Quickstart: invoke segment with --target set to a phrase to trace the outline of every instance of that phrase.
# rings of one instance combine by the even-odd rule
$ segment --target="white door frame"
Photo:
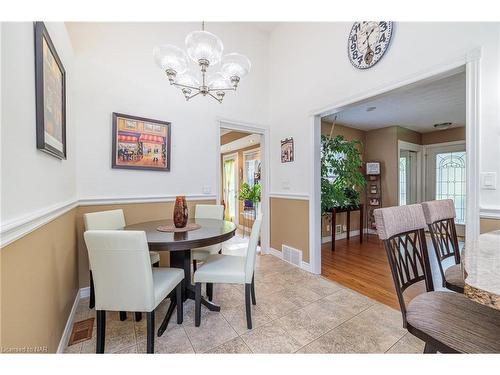
[[[216,153],[216,171],[217,181],[216,196],[217,202],[220,202],[222,195],[220,183],[221,179],[220,142],[221,135],[220,129],[223,128],[238,131],[242,131],[261,135],[260,146],[261,170],[261,210],[263,217],[261,232],[261,252],[267,255],[270,251],[270,232],[269,187],[270,178],[269,171],[270,156],[269,149],[269,128],[263,125],[244,122],[222,118],[217,118],[216,144],[217,148]]]
[[[312,171],[311,191],[309,215],[310,231],[310,263],[314,273],[321,273],[321,196],[320,173],[320,148],[321,118],[341,111],[349,107],[360,104],[373,98],[399,88],[424,81],[431,82],[457,73],[465,69],[466,77],[466,122],[467,166],[468,174],[466,190],[467,194],[466,244],[477,239],[479,235],[480,212],[479,207],[479,148],[479,137],[480,121],[479,117],[480,99],[480,72],[481,48],[476,48],[456,58],[435,66],[425,71],[412,74],[408,77],[368,91],[346,98],[327,106],[310,112],[310,136],[313,155],[310,159],[310,167]]]
[[[235,180],[235,189],[237,193],[239,190],[239,159],[238,152],[233,152],[235,153],[225,154],[223,157],[223,163],[227,160],[234,160],[235,164],[234,168]],[[237,198],[235,196],[235,205],[236,211],[235,215],[234,222],[238,228],[239,222],[239,202]],[[221,199],[217,200],[217,204],[222,201],[223,196],[223,192],[221,189]],[[221,175],[223,184],[224,182],[224,177],[225,173],[223,172],[225,171],[223,168],[222,177]],[[222,170],[222,165],[221,168]]]
[[[399,176],[400,178],[399,169],[399,164],[400,154],[401,150],[406,150],[413,151],[417,153],[417,181],[416,185],[417,191],[417,202],[422,202],[424,198],[423,191],[424,172],[423,157],[424,153],[423,151],[424,149],[422,145],[412,143],[404,141],[398,140],[398,187],[397,185],[398,203],[399,199],[400,190],[399,189],[400,185]]]

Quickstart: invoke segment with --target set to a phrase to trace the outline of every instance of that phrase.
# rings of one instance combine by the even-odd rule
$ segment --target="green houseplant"
[[[332,138],[322,135],[321,138],[322,151],[321,158],[321,203],[322,213],[328,212],[332,207],[345,207],[356,206],[360,204],[360,193],[366,182],[364,177],[361,171],[362,167],[362,162],[360,150],[361,145],[361,141],[348,141],[341,135]]]
[[[251,186],[247,183],[243,183],[240,188],[239,193],[239,200],[244,201],[246,206],[250,206],[250,207],[255,206],[257,205],[257,202],[260,202],[261,196],[261,185],[257,183]],[[250,203],[251,201],[251,206],[248,203]]]

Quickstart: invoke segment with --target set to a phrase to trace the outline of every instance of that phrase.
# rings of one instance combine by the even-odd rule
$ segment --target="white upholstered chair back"
[[[262,221],[262,216],[260,213],[253,225],[250,237],[246,256],[245,271],[245,281],[247,284],[252,282],[252,278],[254,273],[256,258],[257,245],[259,240]]]
[[[86,230],[117,230],[122,229],[126,226],[125,221],[124,214],[122,209],[113,210],[88,213],[84,214],[84,221]]]
[[[141,231],[101,230],[89,230],[84,233],[85,242],[88,250],[90,263],[93,275],[95,291],[95,310],[122,311],[139,311],[148,312],[153,310],[155,306],[153,279],[150,261],[148,245],[145,232]]]
[[[454,219],[456,217],[456,213],[454,204],[453,200],[449,199],[439,200],[430,201],[422,203],[422,207],[427,224],[432,224],[438,221],[450,219]]]
[[[206,219],[217,219],[221,220],[223,219],[224,211],[224,206],[222,205],[205,205],[200,204],[195,206],[195,218]]]

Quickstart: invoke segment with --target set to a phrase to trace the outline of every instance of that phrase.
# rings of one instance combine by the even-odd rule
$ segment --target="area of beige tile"
[[[298,350],[301,346],[297,341],[282,328],[277,323],[272,322],[248,332],[240,336],[243,340],[254,353],[292,353]]]
[[[408,333],[394,344],[386,353],[395,354],[419,354],[423,353],[425,344],[423,341],[414,336],[410,333]]]
[[[309,343],[357,314],[373,305],[370,299],[353,292],[346,289],[343,289],[327,297],[289,314],[279,319],[278,322],[282,328],[286,331],[298,342],[302,345]]]
[[[423,353],[423,342],[403,330],[400,312],[378,303],[338,284],[295,267],[271,255],[257,255],[255,281],[257,305],[252,307],[253,330],[247,330],[243,285],[214,285],[214,303],[221,305],[221,312],[212,312],[202,306],[200,327],[194,326],[194,301],[188,299],[183,306],[183,324],[177,325],[175,309],[167,329],[161,337],[155,336],[155,353],[295,353]],[[134,322],[134,313],[128,312],[126,321],[119,321],[119,312],[106,312],[106,353],[146,353],[146,314],[140,322]],[[64,353],[95,353],[96,327],[94,322],[92,339],[66,348]],[[95,316],[95,310],[88,308],[89,299],[85,298],[80,301],[75,313],[75,322]],[[224,252],[243,255],[246,239],[239,238],[224,246]],[[170,300],[164,300],[155,311],[155,332],[160,325],[170,305]]]
[[[202,317],[200,326],[196,327],[193,323],[183,324],[185,332],[186,332],[193,347],[196,353],[201,353],[206,352],[216,347],[229,340],[238,336],[236,332],[224,318],[222,314],[212,312]]]
[[[215,354],[249,354],[253,352],[249,348],[241,338],[242,337],[237,337],[232,339],[216,348],[209,351],[208,353]]]

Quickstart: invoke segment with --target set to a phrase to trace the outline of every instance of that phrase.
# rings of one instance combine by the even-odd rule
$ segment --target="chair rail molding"
[[[500,220],[500,206],[480,206],[480,218],[483,219],[491,219]]]
[[[309,194],[301,193],[290,193],[280,192],[282,193],[275,192],[269,193],[269,198],[273,198],[289,199],[300,200],[309,200],[310,198]]]
[[[20,217],[9,220],[1,223],[0,230],[0,247],[2,248],[22,237],[32,232],[59,217],[78,206],[78,199],[67,201],[41,209]]]
[[[76,199],[56,204],[10,220],[1,223],[0,228],[0,248],[4,247],[54,220],[73,209],[79,206],[106,205],[118,204],[151,203],[174,202],[176,195],[166,195],[164,196],[156,196],[152,197],[148,196],[122,197],[88,198]],[[186,196],[188,201],[211,200],[216,200],[215,194],[191,194]]]

